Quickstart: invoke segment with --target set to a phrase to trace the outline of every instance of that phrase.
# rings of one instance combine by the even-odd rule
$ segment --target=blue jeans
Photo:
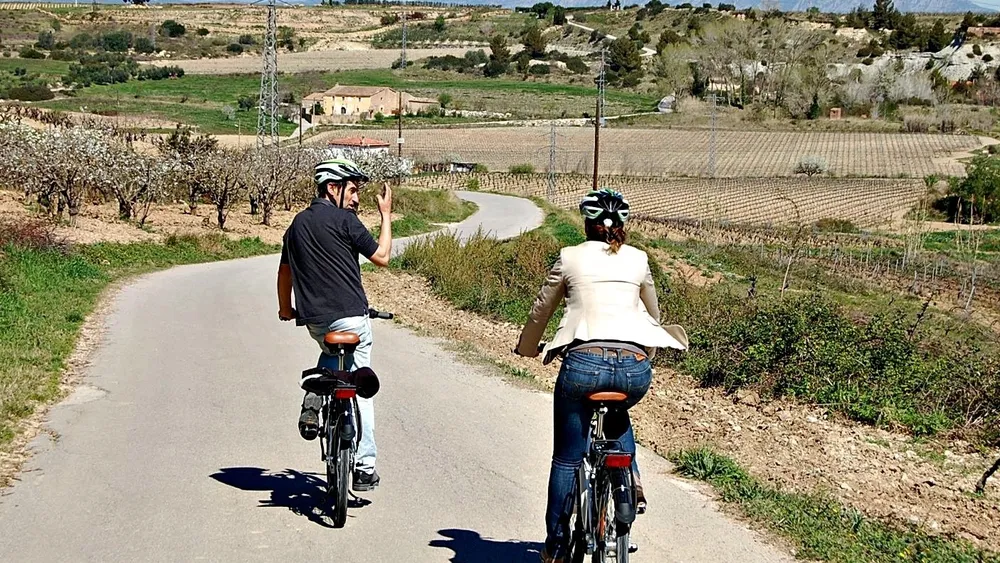
[[[565,556],[570,537],[569,522],[573,508],[573,496],[577,471],[589,447],[590,423],[593,412],[585,399],[588,394],[598,391],[616,391],[626,393],[628,398],[623,406],[630,408],[640,401],[651,385],[652,371],[648,358],[641,361],[627,356],[620,358],[613,352],[604,356],[592,353],[570,352],[563,361],[554,391],[554,446],[548,490],[548,500],[546,514],[546,552],[556,558]],[[627,451],[633,453],[633,470],[638,477],[638,469],[634,456],[636,448],[633,430],[626,411],[617,416],[609,412],[604,423],[606,438],[620,440]]]
[[[344,369],[348,371],[359,368],[371,366],[371,352],[373,344],[373,336],[370,319],[366,316],[343,318],[328,325],[307,325],[311,336],[319,343],[322,350],[326,332],[336,331],[353,333],[359,336],[360,342],[353,354],[346,356]],[[375,422],[373,398],[356,397],[361,421],[362,431],[356,455],[356,469],[368,474],[374,471],[377,451],[374,434]],[[332,356],[321,351],[318,361],[318,367],[324,367],[335,370],[339,368],[337,356]],[[307,393],[306,402],[311,394]]]

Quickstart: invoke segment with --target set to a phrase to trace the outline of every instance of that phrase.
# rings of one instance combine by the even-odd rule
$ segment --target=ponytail
[[[627,234],[623,227],[619,226],[606,227],[605,225],[598,223],[592,223],[588,221],[585,224],[585,229],[587,240],[603,242],[609,245],[608,254],[617,254],[621,247],[626,242]]]

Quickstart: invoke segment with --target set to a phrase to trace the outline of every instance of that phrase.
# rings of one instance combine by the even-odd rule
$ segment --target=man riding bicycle
[[[360,191],[369,178],[353,161],[334,159],[318,163],[313,172],[318,194],[309,207],[297,214],[284,235],[277,281],[279,317],[282,321],[296,320],[297,326],[306,326],[321,348],[318,366],[338,370],[337,358],[326,354],[323,345],[325,334],[334,331],[356,333],[361,341],[345,366],[347,370],[370,367],[373,338],[369,316],[369,306],[361,281],[359,254],[381,268],[388,266],[392,243],[391,224],[392,191],[388,184],[383,184],[383,191],[377,198],[381,219],[381,228],[377,242],[357,216]],[[357,398],[363,432],[358,447],[352,487],[355,491],[367,491],[376,487],[381,479],[375,469],[376,453],[373,399]],[[316,439],[319,429],[319,413],[322,397],[307,392],[304,397],[298,424],[300,435],[307,440]],[[293,287],[295,296],[295,308],[291,307]]]

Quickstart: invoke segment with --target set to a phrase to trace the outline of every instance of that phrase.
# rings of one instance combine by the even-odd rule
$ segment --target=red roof
[[[345,138],[329,140],[328,145],[333,146],[341,146],[365,148],[376,147],[389,147],[391,143],[377,139],[361,137],[349,137]]]

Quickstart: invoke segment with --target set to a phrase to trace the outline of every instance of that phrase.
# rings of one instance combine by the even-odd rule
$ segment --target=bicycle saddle
[[[626,393],[616,392],[596,392],[588,395],[587,399],[592,402],[622,402],[628,399]]]
[[[347,346],[359,344],[360,340],[358,334],[347,332],[328,332],[324,339],[327,344],[334,345],[343,345]]]

